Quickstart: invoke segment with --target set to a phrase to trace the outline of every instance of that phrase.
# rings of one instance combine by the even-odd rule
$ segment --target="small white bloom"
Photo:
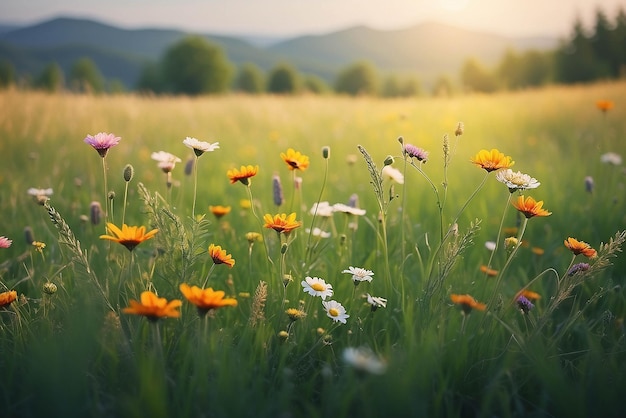
[[[199,141],[198,139],[191,137],[187,137],[183,140],[183,144],[190,148],[194,150],[194,153],[198,156],[202,155],[205,152],[211,152],[219,148],[219,142],[214,143],[212,144],[208,142],[203,141]]]
[[[51,188],[44,189],[36,188],[29,188],[27,191],[28,194],[35,197],[41,197],[39,196],[46,197],[51,196],[53,193],[53,189]]]
[[[373,271],[364,269],[364,268],[350,266],[349,269],[343,270],[342,273],[352,274],[352,279],[356,286],[359,282],[366,281],[371,282],[373,278],[372,276],[374,275]]]
[[[402,173],[397,169],[389,165],[383,167],[382,172],[382,176],[391,180],[399,184],[403,184],[404,182],[404,177]]]
[[[380,297],[372,296],[368,293],[366,294],[367,300],[367,301],[371,306],[372,311],[373,311],[380,307],[386,308],[387,300],[387,299]]]
[[[353,215],[360,216],[364,215],[367,211],[365,209],[355,208],[341,203],[337,203],[332,206],[334,211],[336,212],[340,212]]]
[[[332,233],[324,231],[319,228],[315,227],[312,232],[310,228],[306,228],[306,232],[309,233],[312,233],[313,236],[323,238],[328,238],[332,235],[330,234]]]
[[[486,249],[490,251],[494,251],[496,248],[496,243],[493,241],[486,241],[485,244]]]
[[[496,173],[496,179],[507,186],[511,192],[516,190],[520,190],[533,189],[538,187],[541,183],[527,174],[522,173],[518,171],[516,172],[510,169],[501,170]]]
[[[602,155],[601,156],[601,162],[604,163],[614,165],[621,165],[622,163],[622,157],[618,154],[613,152],[609,152]]]
[[[304,292],[309,294],[313,296],[320,296],[324,301],[327,297],[331,297],[333,294],[332,285],[327,283],[323,279],[315,277],[311,277],[307,276],[301,283]]]
[[[322,201],[324,202],[314,203],[309,212],[312,215],[322,217],[332,217],[334,211],[333,206],[332,206],[326,201]]]
[[[378,375],[384,374],[386,372],[387,366],[386,362],[382,360],[377,356],[367,347],[360,347],[356,348],[352,347],[346,347],[342,353],[342,357],[345,362],[356,370]]]
[[[153,160],[157,161],[159,168],[166,173],[171,172],[175,166],[176,162],[177,163],[183,162],[180,158],[170,153],[162,151],[157,152],[153,152],[151,156]]]
[[[335,322],[340,322],[345,324],[350,315],[347,315],[346,310],[342,305],[342,304],[334,300],[327,301],[329,302],[321,301],[327,313],[327,316],[331,318]]]

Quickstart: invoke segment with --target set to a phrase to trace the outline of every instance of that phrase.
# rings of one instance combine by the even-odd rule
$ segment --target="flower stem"
[[[194,171],[194,192],[193,196],[192,213],[192,219],[195,220],[195,209],[196,205],[197,189],[198,168],[198,157],[197,154],[195,158]]]
[[[104,192],[104,196],[105,216],[105,235],[107,232],[106,224],[108,223],[108,195],[107,174],[106,161],[106,157],[102,157],[103,176]]]

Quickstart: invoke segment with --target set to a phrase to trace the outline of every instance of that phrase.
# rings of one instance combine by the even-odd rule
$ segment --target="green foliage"
[[[269,73],[267,83],[267,90],[269,93],[280,94],[293,94],[297,92],[300,84],[299,75],[294,67],[287,63],[282,63],[275,66]]]
[[[168,90],[174,93],[193,95],[223,93],[229,88],[232,74],[232,68],[221,48],[200,37],[192,36],[184,39],[170,47],[165,53],[161,61],[163,80]]]
[[[104,81],[102,76],[96,65],[90,58],[85,57],[74,62],[70,71],[69,78],[69,85],[72,90],[80,92],[90,92],[99,93],[104,90]]]
[[[464,88],[468,91],[472,91],[486,93],[490,93],[496,91],[498,87],[497,85],[497,81],[493,74],[474,58],[469,58],[464,64],[461,70],[461,82]]]
[[[397,75],[391,74],[384,79],[380,93],[381,97],[414,97],[420,95],[420,87],[419,80],[415,77],[409,77],[401,78]]]
[[[136,86],[136,89],[142,92],[160,93],[165,92],[165,83],[161,66],[157,63],[148,63],[143,66],[139,79]]]
[[[330,86],[321,78],[314,75],[305,75],[302,81],[302,89],[309,92],[317,94],[322,94],[330,92],[331,90]]]
[[[340,71],[335,82],[335,91],[338,93],[345,93],[353,96],[358,95],[375,95],[378,90],[378,77],[375,68],[369,62],[361,61],[349,66]]]
[[[0,88],[5,88],[9,86],[15,82],[15,78],[16,74],[13,64],[9,61],[3,59],[0,62]]]
[[[252,63],[245,63],[240,69],[235,82],[235,90],[252,94],[257,94],[263,92],[265,85],[264,75],[261,69],[256,65]]]
[[[62,70],[60,66],[55,62],[48,64],[36,80],[34,85],[38,88],[51,92],[56,92],[62,90],[64,87],[64,75]]]

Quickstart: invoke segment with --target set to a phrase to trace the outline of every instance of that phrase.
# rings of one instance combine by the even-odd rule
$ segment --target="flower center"
[[[311,288],[315,290],[316,291],[321,291],[319,292],[326,290],[325,286],[319,283],[315,283],[311,285]]]
[[[328,311],[328,312],[331,316],[335,317],[339,316],[339,310],[334,308],[330,308]]]

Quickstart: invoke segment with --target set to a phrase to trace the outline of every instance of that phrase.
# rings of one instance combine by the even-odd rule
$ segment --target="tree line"
[[[417,75],[380,74],[374,65],[366,61],[355,62],[341,69],[332,83],[310,74],[302,74],[288,62],[278,63],[266,73],[254,63],[244,63],[238,69],[229,61],[221,48],[200,37],[190,36],[171,46],[157,62],[145,66],[134,90],[159,94],[185,94],[189,95],[218,94],[234,91],[249,94],[292,94],[303,92],[322,94],[330,92],[352,95],[376,95],[386,97],[402,97],[417,96],[423,92]],[[474,58],[468,58],[463,64],[458,77],[461,91],[490,92],[541,86],[556,83],[572,83],[589,82],[601,79],[626,78],[626,14],[621,8],[612,22],[601,9],[597,9],[592,30],[587,32],[579,18],[574,22],[572,35],[552,51],[529,50],[522,53],[508,49],[492,69]],[[82,92],[120,92],[126,89],[120,81],[112,80],[106,81],[95,64],[90,58],[82,58],[74,63],[67,78],[58,64],[52,62],[26,86],[51,91],[66,89]],[[450,76],[441,75],[431,86],[432,93],[438,95],[449,94],[458,89]],[[14,83],[17,77],[11,62],[3,61],[0,65],[0,87]]]

